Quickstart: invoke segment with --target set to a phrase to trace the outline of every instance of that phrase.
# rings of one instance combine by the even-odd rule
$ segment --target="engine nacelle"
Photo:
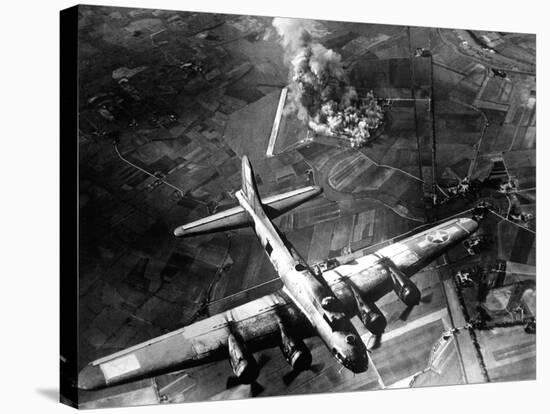
[[[246,347],[231,333],[228,337],[228,346],[229,360],[234,374],[242,383],[247,384],[253,383],[257,378],[259,374],[259,368],[258,364],[251,353],[247,351]]]
[[[283,324],[280,324],[281,340],[280,348],[286,360],[295,371],[303,371],[308,369],[311,367],[312,359],[311,353],[305,344],[302,340],[291,335],[289,333],[286,329]]]
[[[410,307],[418,305],[420,303],[421,295],[420,291],[415,284],[411,282],[409,278],[396,268],[391,265],[387,267],[392,279],[393,289],[401,301],[406,305]]]
[[[359,306],[359,315],[361,320],[363,324],[371,333],[375,335],[379,335],[383,333],[387,325],[387,321],[385,317],[377,306],[373,303],[369,304],[365,303],[361,306]]]
[[[364,326],[374,335],[379,335],[383,333],[387,325],[387,321],[386,319],[378,307],[373,303],[366,303],[359,292],[351,282],[348,285],[354,297],[358,314]]]

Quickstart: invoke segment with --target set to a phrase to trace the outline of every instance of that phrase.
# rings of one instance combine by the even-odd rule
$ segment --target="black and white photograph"
[[[64,402],[85,409],[319,393],[361,391],[527,380],[536,379],[536,34],[346,22],[326,20],[98,6],[77,6],[72,13],[77,29],[77,131],[73,131],[78,153],[78,360],[61,354],[62,383],[77,399],[61,395]]]
[[[547,269],[549,222],[547,118],[550,31],[545,4],[534,0],[394,0],[390,1],[246,0],[108,0],[85,5],[67,0],[7,2],[3,8],[2,123],[2,339],[0,343],[2,412],[58,413],[82,410],[105,413],[266,414],[396,414],[544,413],[549,387]]]

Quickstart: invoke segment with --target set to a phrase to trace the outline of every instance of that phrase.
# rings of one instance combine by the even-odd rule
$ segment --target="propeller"
[[[233,375],[228,377],[226,384],[226,389],[234,388],[238,386],[245,385],[250,385],[250,391],[252,398],[262,393],[266,389],[262,385],[255,380],[249,384],[244,382],[239,378]],[[260,370],[265,366],[270,359],[267,355],[262,354],[257,358],[257,363]]]
[[[414,307],[415,306],[407,306],[399,316],[399,319],[403,321],[407,321]],[[433,292],[430,292],[430,293],[422,297],[421,296],[420,302],[423,303],[431,303],[431,302],[433,298]]]
[[[377,334],[379,335],[374,335],[374,341],[372,345],[369,350],[369,351],[372,350],[377,349],[379,348],[381,344],[382,334]]]
[[[403,321],[406,321],[409,317],[414,307],[415,306],[407,306],[401,313],[399,316],[399,319]]]

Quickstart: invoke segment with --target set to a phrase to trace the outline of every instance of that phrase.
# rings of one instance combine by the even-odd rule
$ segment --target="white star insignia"
[[[438,244],[443,243],[447,241],[449,237],[449,234],[444,230],[436,230],[435,232],[428,235],[427,234],[427,238],[429,242]]]

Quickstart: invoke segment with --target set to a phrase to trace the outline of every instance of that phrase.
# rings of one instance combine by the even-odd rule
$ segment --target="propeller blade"
[[[371,350],[377,349],[380,347],[381,343],[382,334],[379,334],[374,336],[374,341],[370,349]]]
[[[415,305],[411,306],[407,306],[399,316],[399,319],[403,321],[407,321]],[[431,302],[433,298],[433,292],[432,292],[428,294],[422,297],[421,296],[420,302],[426,304],[432,303]]]
[[[401,314],[400,313],[399,319],[403,321],[406,321],[409,317],[414,307],[415,306],[407,306]]]

